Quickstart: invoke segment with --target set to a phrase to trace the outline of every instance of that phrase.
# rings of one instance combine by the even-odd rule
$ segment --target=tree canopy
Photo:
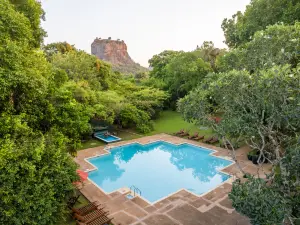
[[[299,143],[300,125],[299,121],[300,109],[300,79],[300,56],[299,17],[300,1],[286,1],[252,0],[244,14],[239,12],[230,19],[225,19],[222,24],[227,44],[232,49],[223,52],[216,57],[214,72],[205,77],[198,86],[178,101],[178,109],[186,120],[197,124],[210,126],[222,140],[223,143],[228,143],[233,159],[237,162],[235,155],[236,148],[244,143],[249,145],[259,164],[266,162],[271,163],[272,169],[265,178],[249,175],[240,167],[243,177],[236,180],[229,196],[236,210],[249,217],[252,224],[293,224],[300,219],[299,207],[300,185],[298,176],[300,165],[297,161],[299,157]],[[217,123],[213,118],[217,115],[222,118]],[[209,51],[210,44],[208,43],[204,46]]]
[[[178,106],[185,119],[189,121],[194,121],[199,124],[209,124],[213,126],[220,136],[227,137],[229,140],[242,138],[259,150],[263,148],[265,154],[269,154],[270,159],[277,157],[275,152],[268,152],[271,150],[278,150],[286,137],[295,137],[300,130],[300,123],[297,116],[299,112],[300,97],[298,88],[300,84],[300,80],[299,67],[292,69],[288,66],[279,67],[275,67],[252,74],[246,71],[232,71],[225,73],[213,74],[206,79],[198,88],[180,100]],[[216,125],[211,119],[213,114],[222,114],[222,121]]]
[[[11,139],[1,139],[0,144],[0,191],[1,195],[0,200],[0,223],[10,225],[19,225],[28,224],[45,225],[54,224],[65,217],[67,207],[66,202],[67,197],[71,194],[74,188],[71,183],[79,179],[76,173],[76,165],[67,153],[65,147],[63,135],[53,131],[46,135],[38,134],[34,134],[30,131],[26,134],[22,134],[19,138]]]
[[[245,69],[249,71],[253,71],[265,68],[269,68],[275,65],[279,65],[290,64],[295,68],[299,62],[300,58],[300,23],[297,22],[293,25],[288,26],[286,25],[278,25],[268,26],[265,30],[256,32],[253,37],[253,39],[241,47],[234,49],[229,52],[218,58],[216,63],[219,71],[229,71],[233,69],[241,70]]]
[[[42,51],[38,49],[42,41],[43,33],[39,22],[43,12],[39,4],[35,1],[13,1],[3,0],[0,5],[0,44],[0,88],[1,92],[0,101],[0,124],[1,129],[0,152],[0,224],[54,224],[59,219],[65,216],[66,198],[73,189],[72,182],[78,179],[76,172],[76,165],[67,153],[66,147],[67,139],[64,135],[44,123],[51,120],[48,116],[53,113],[54,108],[49,101],[54,73],[52,66],[48,63]]]
[[[153,69],[150,73],[150,77],[160,80],[164,83],[162,86],[170,95],[169,107],[175,108],[176,101],[180,98],[185,96],[188,92],[197,86],[207,74],[211,72],[212,70],[210,63],[210,58],[205,59],[206,54],[201,54],[199,48],[198,51],[188,52],[165,51],[157,55],[153,56],[149,61],[150,65]]]
[[[267,26],[275,24],[281,22],[288,25],[292,25],[296,21],[300,21],[300,2],[297,0],[251,0],[244,13],[238,12],[229,19],[227,18],[223,20],[222,27],[226,39],[225,43],[231,48],[235,48],[244,44],[248,42],[252,39],[254,34],[258,31],[265,30]]]
[[[75,187],[71,184],[78,179],[76,172],[77,166],[70,155],[76,155],[76,151],[80,146],[82,139],[91,134],[92,130],[91,120],[99,120],[109,124],[118,124],[128,128],[133,128],[145,133],[151,131],[152,125],[151,120],[157,116],[168,96],[165,92],[153,87],[147,87],[141,83],[137,84],[134,80],[128,80],[118,72],[114,72],[110,65],[83,51],[77,49],[66,42],[54,43],[44,46],[43,39],[45,33],[41,27],[40,20],[45,17],[40,3],[34,0],[16,1],[2,0],[0,6],[0,146],[0,223],[10,225],[55,224],[66,216],[66,202]]]

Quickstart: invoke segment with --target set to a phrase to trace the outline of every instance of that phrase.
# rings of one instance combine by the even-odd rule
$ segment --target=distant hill
[[[114,70],[121,72],[121,73],[130,74],[130,73],[135,74],[138,72],[143,71],[148,71],[148,69],[139,65],[139,64],[134,62],[129,55],[127,51],[127,46],[124,41],[118,40],[104,39],[96,38],[91,45],[91,53],[96,56],[100,59],[111,63]]]

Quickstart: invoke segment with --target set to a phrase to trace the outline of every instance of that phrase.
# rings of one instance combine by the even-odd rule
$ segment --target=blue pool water
[[[102,133],[97,133],[96,132],[95,137],[107,143],[109,143],[121,140],[121,138],[110,135],[106,136]]]
[[[143,197],[149,201],[154,202],[184,188],[198,195],[206,192],[214,188],[229,178],[229,175],[216,171],[233,163],[229,161],[209,155],[212,151],[191,145],[187,144],[175,145],[163,141],[159,141],[145,145],[135,143],[111,149],[111,154],[87,160],[99,169],[89,173],[89,178],[106,192],[112,192],[123,187],[130,187],[133,185],[140,189]]]

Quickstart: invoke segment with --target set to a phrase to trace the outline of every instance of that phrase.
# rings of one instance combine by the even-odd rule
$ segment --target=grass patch
[[[91,148],[101,146],[107,145],[103,142],[98,140],[93,138],[94,139],[92,139],[82,142],[82,145],[80,150]]]
[[[180,113],[173,111],[163,111],[158,119],[154,121],[154,130],[150,133],[147,135],[152,135],[162,133],[172,134],[182,129],[188,130],[191,134],[195,132],[199,132],[200,135],[211,135],[213,130],[209,129],[201,129],[195,125],[187,122],[183,120]]]

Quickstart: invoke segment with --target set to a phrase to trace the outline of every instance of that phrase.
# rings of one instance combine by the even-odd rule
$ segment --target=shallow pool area
[[[94,137],[100,140],[105,142],[106,143],[110,143],[114,142],[119,141],[122,139],[120,138],[110,134],[109,135],[105,135],[104,132],[98,132],[94,134]]]
[[[182,189],[185,189],[197,195],[200,195],[213,189],[227,180],[230,176],[219,171],[221,169],[232,164],[232,161],[227,160],[210,155],[214,151],[204,148],[189,144],[176,145],[163,141],[159,141],[143,145],[138,143],[134,143],[113,148],[109,151],[112,153],[98,157],[88,159],[88,161],[98,169],[89,173],[89,179],[99,186],[102,190],[108,193],[115,191],[121,188],[135,186],[141,191],[141,196],[152,203],[162,199]]]

